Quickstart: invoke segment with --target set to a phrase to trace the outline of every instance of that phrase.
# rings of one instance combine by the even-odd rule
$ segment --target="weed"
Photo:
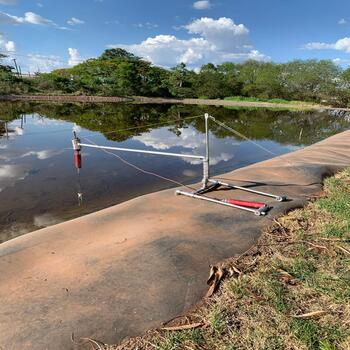
[[[214,331],[217,335],[220,335],[224,333],[226,329],[226,321],[225,319],[226,317],[224,309],[219,307],[220,306],[215,306],[211,311],[208,316],[208,318],[210,325]]]
[[[156,333],[149,343],[155,345],[158,350],[190,349],[213,350],[243,350],[247,349],[266,350],[342,350],[349,349],[350,337],[350,304],[346,301],[350,300],[349,242],[350,214],[350,169],[326,180],[325,185],[326,196],[310,204],[306,208],[292,212],[279,220],[279,224],[262,237],[257,248],[257,254],[243,256],[238,260],[232,257],[232,263],[244,273],[238,278],[233,277],[225,281],[217,294],[195,313],[195,317],[199,317],[209,326],[199,329],[174,332]],[[294,318],[294,315],[306,314],[314,311],[326,311],[326,315],[313,319]],[[141,341],[140,349],[150,350],[155,348]],[[136,349],[127,344],[116,349]]]
[[[166,333],[164,338],[160,339],[156,344],[158,350],[176,350],[186,345],[189,346],[195,344],[199,345],[203,341],[202,334],[200,329],[193,329],[195,330],[190,330],[179,332],[170,332]]]

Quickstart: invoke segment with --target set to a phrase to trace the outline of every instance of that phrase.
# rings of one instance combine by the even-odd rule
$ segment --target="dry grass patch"
[[[109,349],[146,349],[173,350],[177,349],[234,350],[253,349],[276,350],[281,349],[341,350],[350,349],[350,170],[346,170],[333,177],[326,180],[324,196],[303,209],[296,210],[277,220],[275,225],[263,234],[258,244],[243,256],[233,258],[220,265],[225,273],[225,279],[216,293],[190,314],[173,321],[169,326],[196,325],[193,329],[172,331],[154,330],[142,337],[128,340],[121,345]]]

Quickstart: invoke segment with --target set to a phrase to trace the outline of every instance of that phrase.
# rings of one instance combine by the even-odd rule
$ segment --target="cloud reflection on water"
[[[178,128],[179,133],[175,134],[166,128],[154,129],[147,133],[144,133],[139,136],[135,136],[133,139],[143,143],[146,146],[151,147],[157,150],[164,151],[177,147],[191,150],[191,152],[184,151],[182,153],[186,154],[205,155],[205,135],[200,133],[192,127],[187,128]],[[226,162],[234,158],[235,149],[239,146],[239,143],[234,141],[232,138],[225,138],[219,139],[210,134],[210,164],[215,165],[222,161]],[[191,164],[201,164],[201,160],[195,160],[185,159],[183,160]]]

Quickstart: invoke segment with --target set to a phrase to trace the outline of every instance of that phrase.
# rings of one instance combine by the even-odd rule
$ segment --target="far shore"
[[[350,108],[342,108],[305,102],[295,103],[291,102],[287,103],[259,102],[223,100],[217,99],[191,99],[187,98],[183,99],[168,98],[148,97],[135,96],[129,97],[101,96],[88,96],[66,95],[4,95],[0,97],[0,101],[27,101],[50,102],[63,102],[105,103],[125,103],[148,104],[175,104],[198,105],[220,106],[236,108],[269,108],[295,110],[327,110],[350,111]]]

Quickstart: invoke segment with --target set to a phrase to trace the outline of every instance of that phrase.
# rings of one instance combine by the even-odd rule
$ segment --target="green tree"
[[[239,75],[240,67],[239,65],[231,62],[226,62],[222,64],[217,66],[217,69],[221,76],[229,92],[228,92],[226,96],[230,96],[241,95],[242,83],[239,79]]]
[[[107,61],[116,60],[139,60],[140,58],[129,52],[121,48],[111,48],[113,49],[108,49],[104,51],[104,52],[100,57],[101,60],[109,60]]]
[[[172,96],[181,98],[190,97],[194,97],[193,84],[195,80],[196,74],[192,71],[191,71],[186,68],[186,64],[180,63],[175,67],[171,69],[167,78],[164,82]]]
[[[339,81],[341,71],[339,67],[335,65],[332,61],[326,60],[316,61],[318,60],[308,60],[306,61],[296,60],[283,65],[282,75],[281,78],[285,95],[295,99],[315,101],[321,101],[322,99],[326,99],[332,96],[336,90],[337,85]]]
[[[232,94],[227,83],[227,80],[224,74],[213,64],[210,63],[202,66],[200,71],[195,80],[194,87],[197,97],[201,97],[201,96],[213,99],[214,98],[223,98]]]

